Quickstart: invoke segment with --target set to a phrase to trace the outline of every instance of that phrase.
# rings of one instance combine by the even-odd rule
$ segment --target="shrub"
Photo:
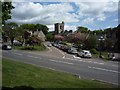
[[[98,54],[99,52],[95,49],[94,48],[89,51],[93,54]]]

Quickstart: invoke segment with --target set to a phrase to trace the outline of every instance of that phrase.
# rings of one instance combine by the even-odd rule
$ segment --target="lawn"
[[[42,44],[40,45],[34,45],[34,47],[32,46],[12,46],[13,49],[21,50],[25,50],[38,51],[42,51],[46,49],[46,47]]]
[[[10,87],[12,88],[18,86],[16,87],[23,86],[29,87],[27,86],[34,88],[111,88],[116,87],[113,85],[101,82],[95,81],[90,80],[80,79],[77,77],[71,74],[60,72],[44,68],[38,67],[31,65],[19,62],[17,62],[3,58],[2,65],[3,72],[2,73],[3,77],[2,86],[5,87]]]

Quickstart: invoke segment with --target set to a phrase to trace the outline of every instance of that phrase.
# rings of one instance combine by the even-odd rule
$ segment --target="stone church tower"
[[[55,34],[59,34],[63,32],[64,32],[64,22],[62,20],[62,23],[55,23],[54,27],[55,25]]]

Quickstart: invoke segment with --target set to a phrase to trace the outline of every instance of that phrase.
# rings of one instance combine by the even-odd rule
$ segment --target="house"
[[[36,31],[33,33],[31,34],[37,36],[39,38],[44,42],[46,38],[43,32],[42,33],[42,29],[41,31]]]

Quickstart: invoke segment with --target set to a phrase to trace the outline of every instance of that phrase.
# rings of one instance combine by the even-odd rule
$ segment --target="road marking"
[[[62,58],[65,58],[65,54],[61,51],[59,49],[55,48],[55,49],[59,51],[63,56]]]
[[[96,79],[92,78],[91,80],[95,81],[99,81],[112,84],[114,85],[118,85],[118,83],[114,83],[112,82],[99,79]]]
[[[27,55],[28,57],[35,58],[41,59],[41,57],[34,57],[36,56]]]
[[[23,55],[23,54],[11,52],[12,53],[17,55],[21,55],[19,56]]]
[[[86,62],[92,63],[92,61],[88,61]]]
[[[74,64],[72,63],[63,61],[59,61],[51,59],[48,59],[51,61],[61,63],[70,64]]]
[[[113,70],[106,69],[102,68],[94,67],[88,66],[88,68],[100,70],[111,72],[116,73],[120,73],[120,72]]]
[[[98,63],[103,65],[105,63]]]
[[[94,62],[92,63],[98,64],[98,62]]]
[[[114,67],[118,67],[118,65],[111,65]]]
[[[74,58],[81,59],[80,57],[77,57],[73,55]]]

